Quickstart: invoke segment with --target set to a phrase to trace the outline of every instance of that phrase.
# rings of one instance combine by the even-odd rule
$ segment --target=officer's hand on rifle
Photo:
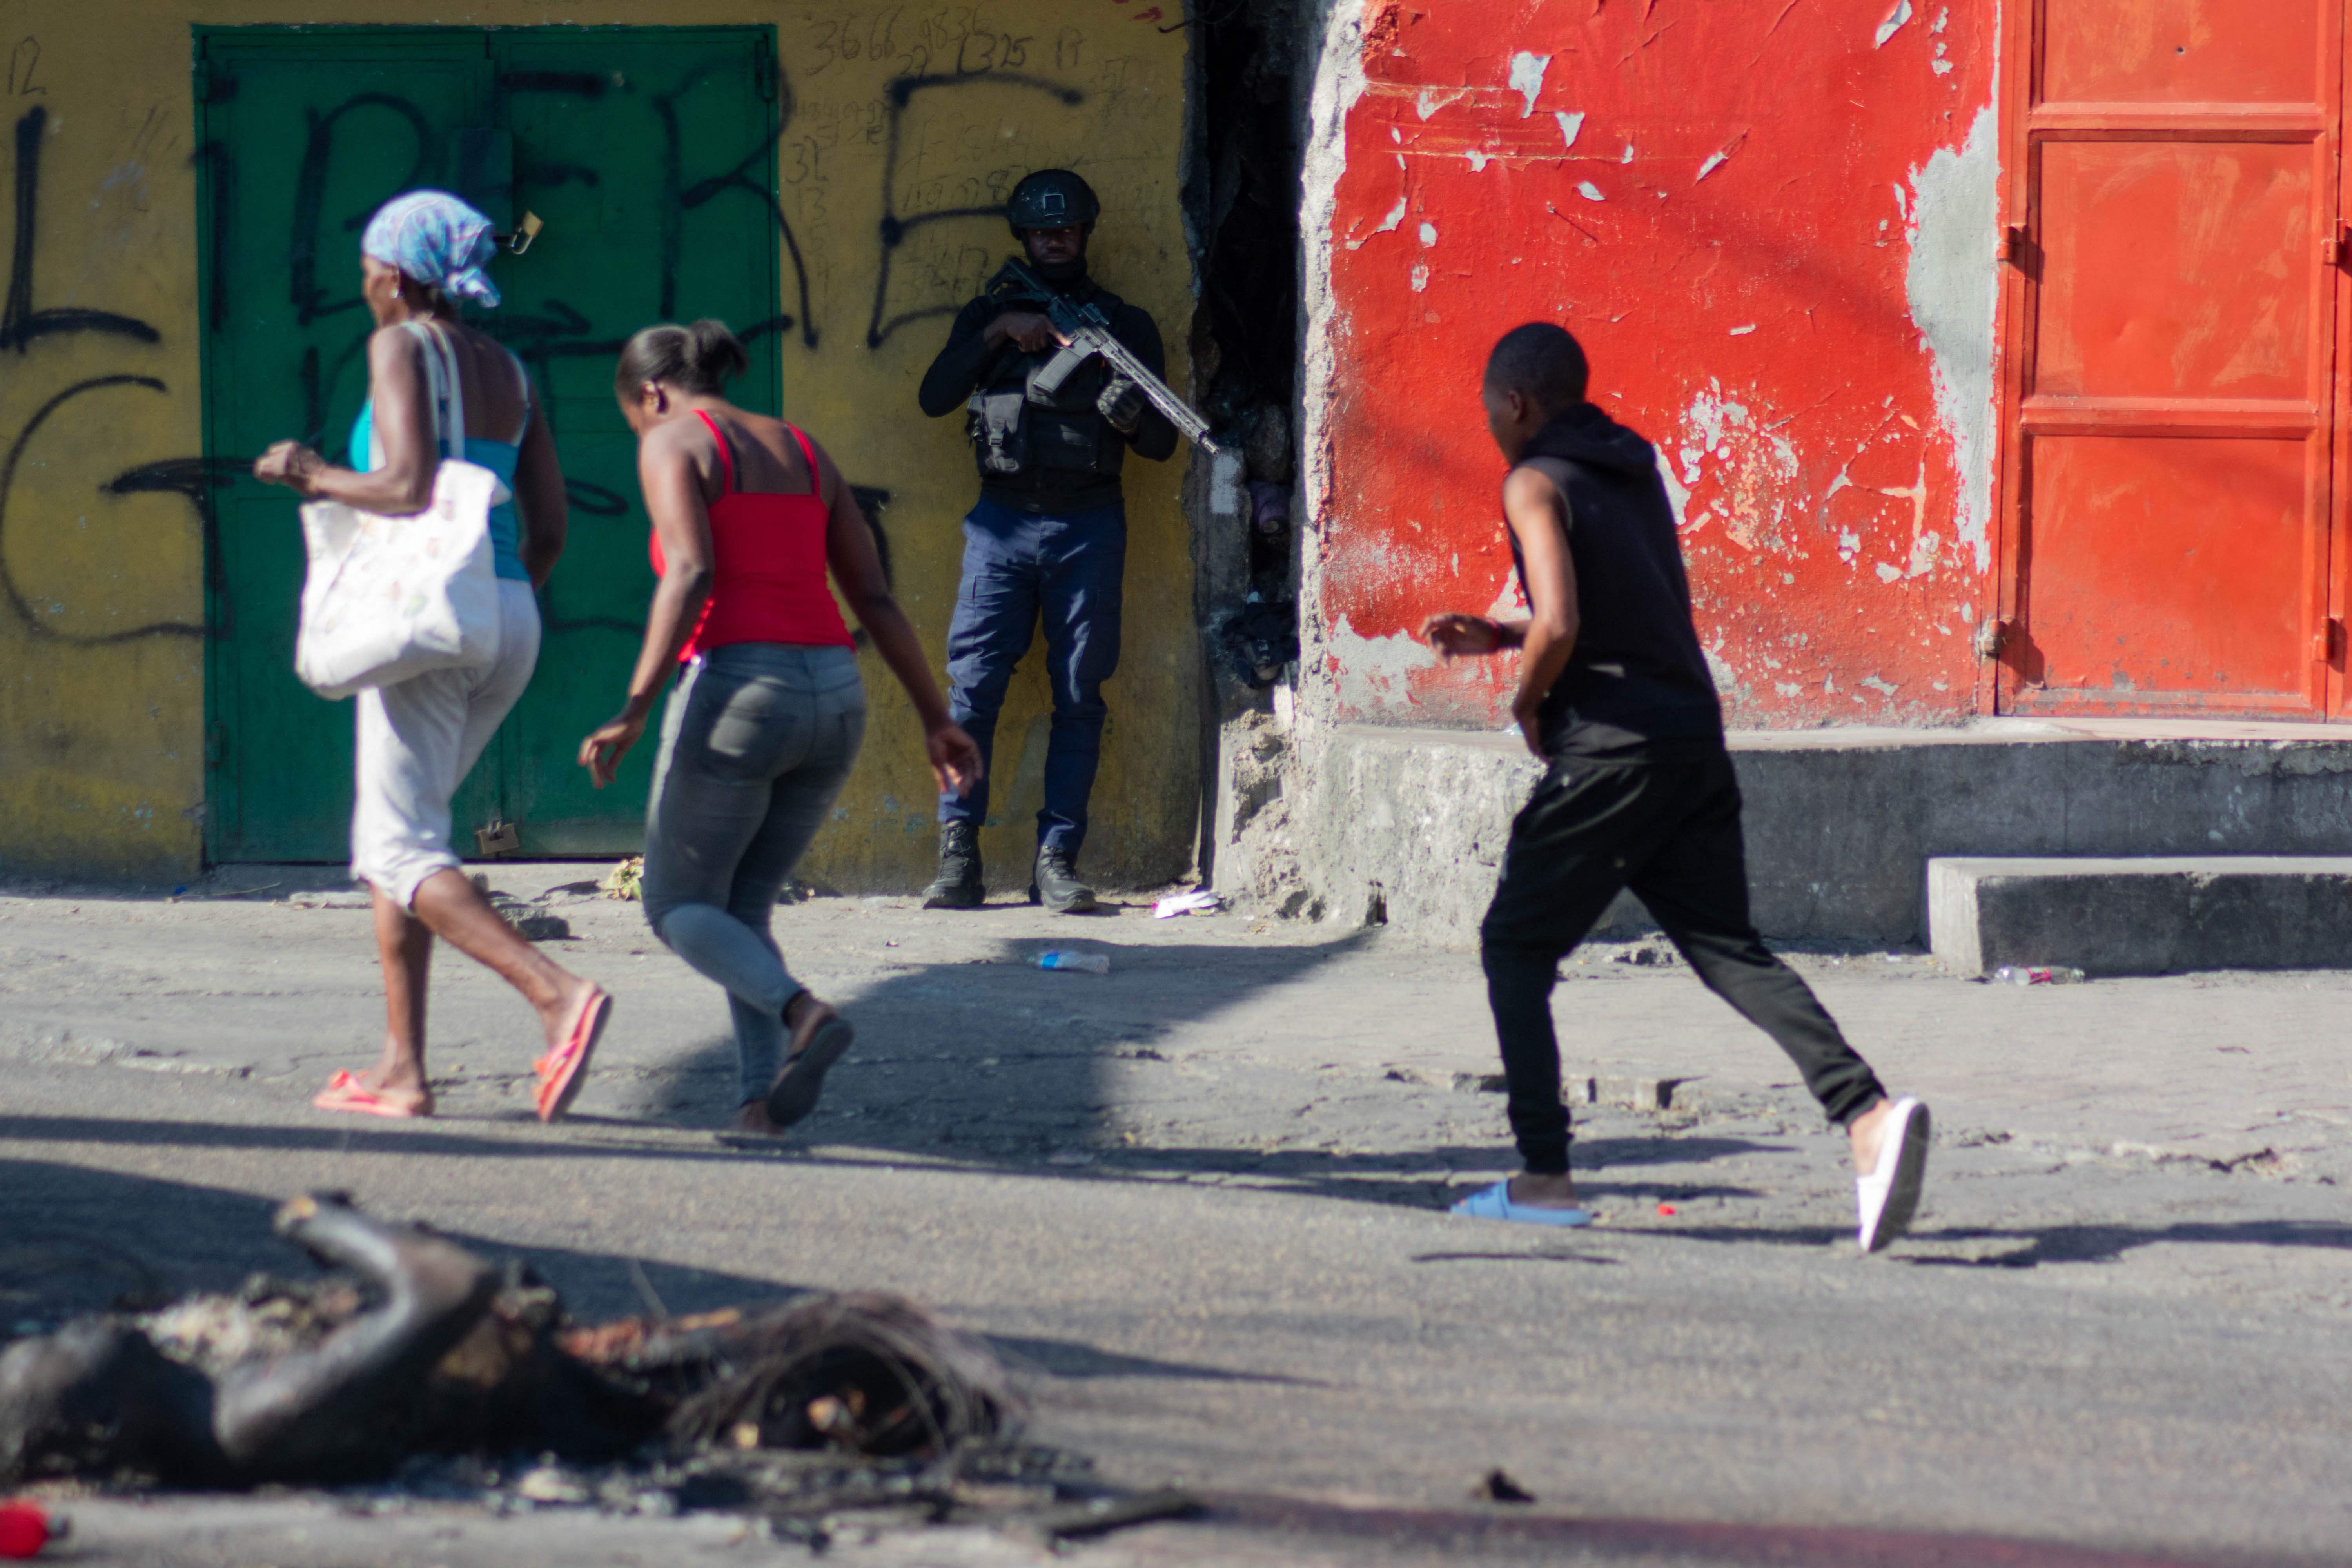
[[[995,318],[982,332],[992,349],[1010,341],[1027,353],[1039,353],[1057,344],[1060,341],[1050,320],[1045,314],[1023,310],[1008,310]]]
[[[1097,406],[1101,416],[1116,430],[1123,435],[1133,435],[1139,427],[1146,399],[1135,383],[1122,376],[1115,376],[1107,384],[1098,397]]]

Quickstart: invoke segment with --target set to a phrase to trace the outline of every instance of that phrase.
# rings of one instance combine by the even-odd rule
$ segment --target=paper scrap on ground
[[[1185,893],[1172,895],[1159,900],[1154,906],[1155,918],[1163,920],[1192,913],[1212,913],[1220,911],[1225,905],[1219,895],[1203,889]]]

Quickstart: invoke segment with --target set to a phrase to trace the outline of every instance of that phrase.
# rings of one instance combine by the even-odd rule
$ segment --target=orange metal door
[[[2029,0],[2012,23],[2007,314],[2002,621],[1998,689],[2001,710],[2023,713],[2233,711],[2320,718],[2331,705],[2330,560],[2342,557],[2330,520],[2336,321],[2341,269],[2338,181],[2344,0]]]

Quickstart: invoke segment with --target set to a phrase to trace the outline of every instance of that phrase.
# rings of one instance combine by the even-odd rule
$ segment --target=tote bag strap
[[[429,402],[433,411],[436,445],[443,458],[463,458],[466,425],[462,383],[446,330],[438,321],[408,321],[403,326],[416,336],[424,349],[428,380]]]

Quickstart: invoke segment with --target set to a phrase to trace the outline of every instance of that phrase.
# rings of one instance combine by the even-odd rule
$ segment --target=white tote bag
[[[487,668],[499,658],[501,618],[488,513],[511,493],[494,471],[462,458],[465,423],[462,386],[452,350],[437,324],[404,323],[425,347],[440,461],[429,506],[410,516],[381,516],[331,500],[312,500],[300,509],[309,558],[295,661],[298,678],[324,698],[336,699],[444,668]]]

